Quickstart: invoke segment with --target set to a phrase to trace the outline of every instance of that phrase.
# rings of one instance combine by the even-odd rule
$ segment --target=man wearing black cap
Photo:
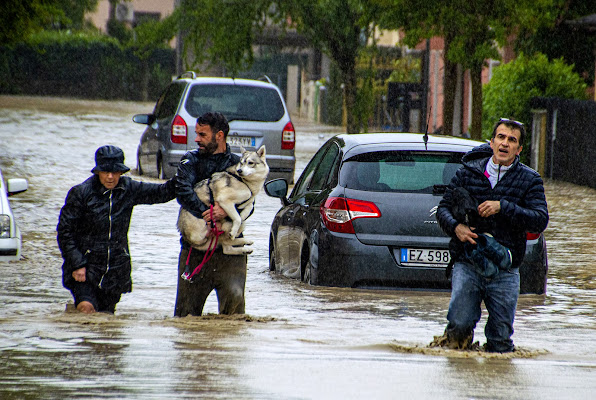
[[[85,313],[102,312],[113,313],[122,294],[132,291],[131,264],[128,246],[128,231],[133,207],[138,204],[166,203],[176,197],[174,178],[163,184],[140,182],[121,175],[130,170],[124,163],[124,152],[116,146],[107,145],[98,148],[95,154],[96,166],[92,169],[93,175],[83,182],[70,189],[60,213],[57,229],[57,240],[63,259],[63,285],[72,292],[77,310]]]

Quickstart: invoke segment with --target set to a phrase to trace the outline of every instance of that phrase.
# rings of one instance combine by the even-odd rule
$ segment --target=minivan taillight
[[[359,218],[377,218],[381,217],[381,213],[377,206],[373,203],[368,201],[358,200],[346,198],[330,197],[325,202],[320,208],[320,212],[325,226],[331,231],[341,233],[355,233],[352,223],[353,220]]]
[[[282,132],[281,150],[282,149],[289,150],[294,149],[295,145],[295,130],[293,125],[291,121],[287,123]]]
[[[183,144],[187,144],[187,127],[186,123],[183,118],[178,115],[176,115],[172,124],[171,131],[171,139],[172,143]]]

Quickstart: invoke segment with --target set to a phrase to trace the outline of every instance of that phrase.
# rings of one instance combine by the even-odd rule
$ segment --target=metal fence
[[[533,115],[531,153],[530,166],[536,170],[544,177],[596,188],[596,133],[596,102],[592,101],[570,100],[554,98],[534,98],[531,103]]]

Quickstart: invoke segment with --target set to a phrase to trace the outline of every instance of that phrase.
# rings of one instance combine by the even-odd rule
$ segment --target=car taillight
[[[284,128],[282,132],[282,136],[281,149],[284,149],[289,150],[294,149],[295,145],[295,130],[293,125],[292,122],[288,122]]]
[[[320,212],[326,227],[331,231],[341,233],[355,233],[352,223],[355,218],[380,218],[381,212],[375,204],[367,201],[333,197],[329,197],[326,201],[320,208]]]
[[[176,115],[172,124],[171,131],[171,139],[172,143],[183,144],[187,144],[187,127],[186,123],[183,118],[178,115]]]
[[[527,232],[526,236],[527,238],[527,240],[535,240],[539,238],[540,237],[540,233],[533,233]]]

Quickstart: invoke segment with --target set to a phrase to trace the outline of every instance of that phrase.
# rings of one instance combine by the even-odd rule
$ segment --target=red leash
[[[218,238],[223,232],[218,230],[213,218],[213,205],[210,206],[211,228],[211,234],[212,234],[208,248],[205,254],[201,263],[196,267],[192,273],[188,273],[188,269],[191,253],[193,248],[191,246],[188,253],[186,264],[186,271],[182,274],[181,278],[190,282],[192,280],[193,276],[199,273],[204,265],[210,260],[214,253],[217,248]]]

